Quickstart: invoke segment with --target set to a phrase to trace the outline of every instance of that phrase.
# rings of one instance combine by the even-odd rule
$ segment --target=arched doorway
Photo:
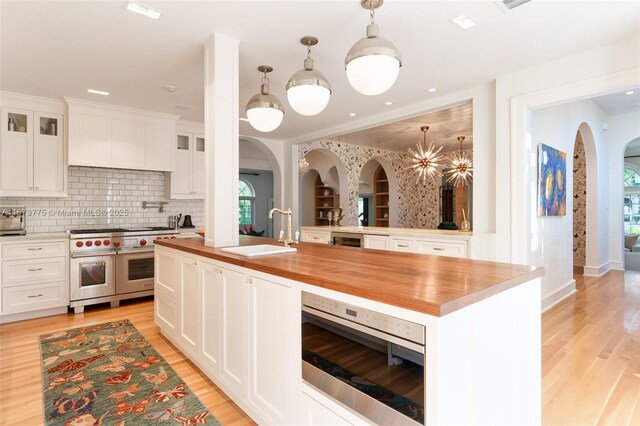
[[[623,217],[624,237],[623,241],[624,259],[624,266],[625,270],[640,271],[640,165],[640,137],[627,144],[624,151],[623,188]]]
[[[279,221],[268,220],[268,212],[274,206],[281,206],[283,197],[282,178],[282,169],[276,157],[270,148],[260,140],[255,138],[241,136],[239,142],[239,178],[249,184],[254,193],[252,201],[243,198],[243,194],[239,193],[239,216],[240,231],[243,232],[247,217],[252,217],[252,224],[255,231],[259,232],[264,231],[263,235],[272,237],[278,233],[281,227]],[[254,210],[250,214],[246,211],[249,206]]]
[[[581,133],[578,129],[575,139],[573,154],[573,260],[574,272],[583,275],[586,258],[586,225],[587,211],[586,207],[587,187],[587,160]]]

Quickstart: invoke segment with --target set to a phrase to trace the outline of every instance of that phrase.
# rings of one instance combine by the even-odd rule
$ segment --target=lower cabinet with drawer
[[[302,242],[308,242],[322,244],[331,244],[331,235],[330,231],[307,231],[302,228],[301,239]]]
[[[47,239],[39,240],[0,242],[0,323],[4,323],[58,314],[66,313],[69,303],[69,274],[68,239]]]

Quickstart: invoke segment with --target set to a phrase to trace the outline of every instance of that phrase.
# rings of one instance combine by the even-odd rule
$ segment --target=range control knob
[[[88,241],[84,244],[88,247],[91,247],[93,245],[92,241]]]
[[[103,244],[106,246],[109,246],[111,244],[110,240],[104,240]]]
[[[142,240],[141,239],[139,243],[140,245],[141,246],[146,246],[147,242],[147,241],[143,239]]]
[[[170,239],[176,239],[176,236],[171,236]]]
[[[101,246],[102,244],[103,243],[99,240],[97,240],[94,242],[95,246]]]
[[[117,241],[116,240],[113,244],[115,245],[113,246],[117,248],[120,247],[121,243]]]
[[[81,241],[77,241],[76,243],[76,247],[83,247],[84,243]]]

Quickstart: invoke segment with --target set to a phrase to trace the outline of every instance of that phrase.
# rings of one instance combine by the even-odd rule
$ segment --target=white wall
[[[531,140],[527,147],[526,158],[527,179],[530,190],[524,208],[527,212],[526,228],[520,234],[529,244],[526,263],[545,267],[546,273],[542,280],[542,300],[550,304],[558,297],[574,289],[573,270],[573,182],[573,151],[577,130],[581,129],[587,157],[587,250],[586,267],[596,267],[608,260],[608,207],[606,203],[598,201],[598,193],[604,196],[607,192],[608,177],[607,134],[602,129],[602,124],[607,122],[608,117],[591,99],[532,111],[531,117]],[[567,156],[566,216],[552,217],[537,217],[538,156],[537,152],[540,142],[565,152]],[[592,138],[583,123],[587,124],[591,130]]]
[[[640,53],[637,49],[640,38],[633,38],[523,70],[496,78],[496,146],[496,214],[497,256],[498,260],[526,263],[530,252],[525,230],[529,212],[526,208],[525,200],[532,190],[528,171],[524,168],[531,150],[530,128],[527,115],[531,108],[537,108],[624,90],[640,84]]]
[[[609,152],[609,197],[607,201],[610,208],[610,221],[607,230],[609,234],[609,249],[611,266],[618,269],[623,269],[624,256],[623,243],[623,235],[624,231],[623,218],[623,185],[624,153],[627,144],[640,136],[640,112],[622,115],[611,117],[608,122]]]

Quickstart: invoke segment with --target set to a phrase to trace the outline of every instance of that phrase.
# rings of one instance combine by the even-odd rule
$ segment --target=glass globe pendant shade
[[[277,97],[269,93],[269,82],[266,75],[273,70],[270,66],[259,66],[258,70],[264,73],[261,86],[261,92],[253,96],[246,105],[246,110],[247,118],[252,127],[261,132],[270,132],[278,128],[283,121],[284,109]]]
[[[345,59],[345,67],[348,79],[353,88],[362,94],[373,96],[383,93],[393,86],[399,74],[399,70],[402,65],[400,53],[391,42],[378,36],[378,26],[373,23],[367,26],[367,37],[360,40],[351,48]]]
[[[304,68],[296,72],[289,80],[286,86],[287,99],[292,108],[298,113],[305,116],[311,116],[316,115],[323,111],[327,106],[332,92],[330,84],[325,76],[320,72],[314,69],[313,59],[311,57],[311,46],[318,44],[318,39],[313,36],[304,36],[300,41],[303,45],[307,46],[307,57],[304,61]]]
[[[269,107],[257,107],[255,108],[247,109],[247,117],[252,127],[261,132],[271,132],[279,127],[283,120],[284,112],[280,110]]]

